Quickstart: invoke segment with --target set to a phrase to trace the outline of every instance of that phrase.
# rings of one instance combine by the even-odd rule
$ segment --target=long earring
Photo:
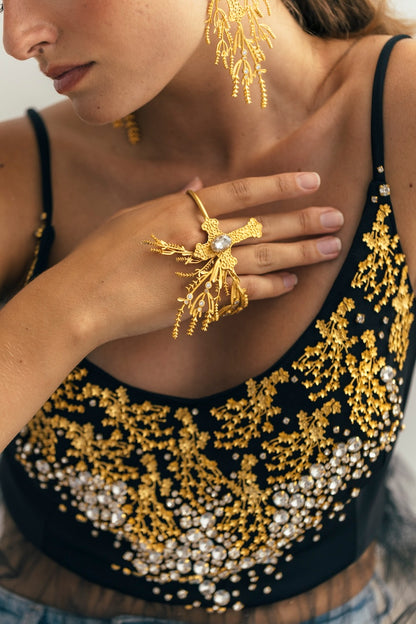
[[[127,135],[128,140],[131,145],[135,145],[140,141],[141,137],[140,133],[140,129],[138,125],[135,113],[132,113],[113,123],[113,128],[122,128],[126,129]]]
[[[245,101],[251,103],[250,87],[255,79],[259,82],[261,97],[261,107],[265,108],[267,104],[267,95],[266,86],[263,76],[267,71],[261,66],[266,57],[260,46],[262,42],[266,42],[268,46],[272,48],[272,39],[276,38],[269,26],[259,23],[259,19],[264,16],[259,7],[261,2],[263,1],[270,16],[269,0],[225,0],[228,6],[228,13],[219,6],[222,0],[210,0],[208,7],[205,34],[207,44],[211,43],[210,38],[211,28],[218,37],[215,64],[219,64],[221,59],[225,68],[229,70],[233,84],[232,97],[237,97],[241,84]],[[248,33],[246,34],[243,24],[244,18],[248,23]]]

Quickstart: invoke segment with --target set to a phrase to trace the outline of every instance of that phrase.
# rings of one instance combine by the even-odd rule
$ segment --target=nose
[[[9,3],[4,2],[3,23],[3,41],[4,47],[7,53],[19,60],[25,60],[38,55],[48,46],[56,42],[58,35],[58,31],[56,27],[48,17],[46,10],[42,10],[42,2],[38,3],[31,2],[30,9],[26,0],[15,0]]]

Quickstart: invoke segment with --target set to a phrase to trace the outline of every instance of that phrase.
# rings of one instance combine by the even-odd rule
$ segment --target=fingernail
[[[340,239],[335,237],[323,239],[317,242],[317,247],[320,252],[324,255],[332,255],[339,252],[341,248],[341,243]]]
[[[285,274],[283,277],[283,281],[285,288],[290,289],[294,287],[298,283],[298,279],[296,275],[294,274]]]
[[[308,172],[306,173],[301,173],[297,175],[297,183],[300,188],[304,190],[313,190],[319,188],[321,180],[319,174],[315,172]]]
[[[343,214],[337,210],[332,210],[321,214],[320,220],[321,225],[326,228],[331,228],[343,226],[344,220]]]
[[[184,187],[184,192],[188,191],[186,190],[191,190],[196,191],[200,190],[203,186],[201,179],[198,176],[194,178]]]

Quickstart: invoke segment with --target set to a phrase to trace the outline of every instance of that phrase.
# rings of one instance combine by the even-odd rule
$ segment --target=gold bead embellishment
[[[218,36],[215,64],[219,64],[221,60],[225,68],[229,70],[233,84],[232,97],[237,97],[241,86],[246,103],[251,103],[250,87],[256,78],[260,86],[261,108],[267,107],[267,95],[266,86],[263,76],[267,71],[262,65],[265,59],[265,54],[260,46],[263,41],[271,48],[275,36],[270,27],[259,22],[259,18],[263,17],[260,7],[261,0],[225,0],[228,7],[228,12],[220,7],[221,0],[210,0],[208,7],[205,35],[207,43],[211,43],[211,29]],[[263,0],[269,15],[270,11],[269,0]],[[244,20],[248,21],[248,33],[245,33]]]
[[[134,145],[140,142],[141,137],[140,134],[140,129],[138,125],[135,113],[132,113],[113,123],[113,128],[122,128],[126,129],[128,140],[131,145]]]
[[[202,202],[193,191],[188,190],[187,194],[191,197],[204,216],[204,220],[200,227],[209,235],[206,244],[198,243],[193,251],[187,250],[184,246],[165,242],[152,235],[152,240],[145,242],[151,246],[151,251],[164,255],[170,255],[179,254],[177,260],[186,264],[204,264],[190,273],[176,272],[179,277],[191,278],[191,282],[186,286],[187,294],[184,298],[177,298],[180,303],[172,333],[173,338],[177,339],[182,318],[187,309],[191,318],[187,334],[192,335],[199,321],[202,321],[201,330],[206,332],[210,324],[225,315],[233,315],[243,310],[248,304],[248,297],[245,289],[241,287],[239,278],[234,269],[238,261],[231,253],[232,246],[249,238],[260,238],[262,234],[262,226],[255,218],[251,218],[246,225],[227,234],[220,230],[218,220],[209,217]],[[221,299],[224,294],[229,298],[229,302],[221,306]]]

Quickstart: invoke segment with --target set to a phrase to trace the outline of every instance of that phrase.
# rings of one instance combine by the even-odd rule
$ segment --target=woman
[[[52,1],[4,0],[4,40],[6,51],[19,59],[36,58],[40,68],[70,100],[0,127],[1,281],[6,302],[1,312],[2,483],[6,504],[1,573],[2,622],[243,622],[379,622],[391,608],[383,585],[374,579],[375,541],[382,509],[386,471],[401,422],[414,358],[414,285],[416,277],[413,146],[415,93],[409,77],[416,63],[415,45],[411,39],[390,39],[406,29],[365,0],[350,2],[255,0]]]

